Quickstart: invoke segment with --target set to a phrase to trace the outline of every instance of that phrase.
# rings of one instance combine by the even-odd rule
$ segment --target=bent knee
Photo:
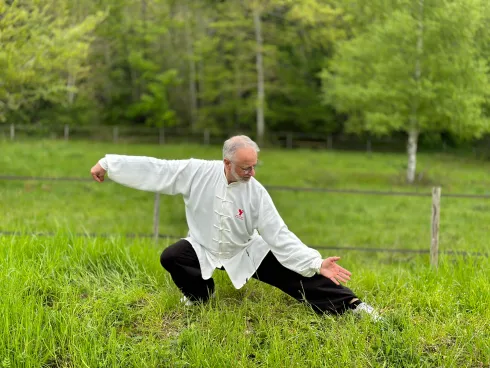
[[[172,249],[167,248],[161,253],[160,258],[160,262],[163,268],[167,269],[167,270],[172,267],[172,266],[175,262],[175,256],[171,250]]]

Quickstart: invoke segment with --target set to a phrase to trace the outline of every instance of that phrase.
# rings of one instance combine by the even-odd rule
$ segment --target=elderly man
[[[348,310],[368,313],[375,319],[380,318],[373,308],[359,300],[350,289],[339,284],[349,280],[352,273],[337,264],[339,257],[322,258],[319,252],[306,246],[288,228],[276,209],[270,196],[264,187],[254,178],[259,148],[256,143],[246,136],[235,136],[225,142],[223,148],[223,161],[211,161],[195,159],[181,160],[162,160],[145,157],[106,155],[90,171],[96,181],[103,182],[106,173],[115,182],[137,189],[171,195],[183,194],[189,231],[187,237],[163,250],[160,261],[184,296],[182,300],[188,305],[206,301],[214,293],[215,285],[212,276],[215,269],[225,269],[235,288],[240,289],[251,277],[278,288],[299,301],[308,303],[317,313],[341,314]]]

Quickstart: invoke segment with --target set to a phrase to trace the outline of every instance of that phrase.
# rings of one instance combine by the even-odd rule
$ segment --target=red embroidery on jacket
[[[243,213],[244,215],[244,210],[240,209],[238,209],[238,214],[234,217],[241,220],[244,220]]]

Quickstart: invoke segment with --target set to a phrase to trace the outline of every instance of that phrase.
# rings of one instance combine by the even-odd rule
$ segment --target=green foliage
[[[146,85],[147,91],[141,94],[140,100],[131,105],[128,109],[128,117],[130,118],[137,119],[141,117],[144,117],[146,124],[150,126],[162,127],[165,126],[172,126],[176,124],[176,114],[170,107],[167,95],[169,85],[175,84],[177,75],[175,70],[167,70],[167,71],[153,76],[154,80],[148,81]]]
[[[197,80],[199,104],[199,125],[216,131],[227,131],[237,128],[249,127],[255,116],[256,80],[257,80],[254,61],[255,55],[253,19],[246,9],[237,1],[229,1],[216,5],[214,10],[208,9],[204,10],[204,17],[196,24],[197,30],[206,31],[196,35],[194,47],[194,58],[197,69]]]
[[[403,2],[384,19],[374,22],[356,37],[339,45],[338,49],[328,68],[323,73],[325,101],[334,105],[340,111],[349,114],[347,130],[359,132],[367,131],[377,134],[388,134],[394,131],[410,132],[411,128],[410,118],[416,116],[417,130],[423,132],[449,132],[462,138],[478,137],[490,130],[490,124],[482,109],[490,93],[487,61],[482,56],[481,49],[477,46],[476,35],[486,27],[480,9],[484,3],[478,0],[458,0],[433,3],[424,3],[422,13],[419,17],[419,2]]]
[[[258,10],[262,29],[265,101],[264,105],[266,130],[317,133],[352,131],[389,135],[393,131],[406,131],[415,117],[422,132],[451,134],[451,139],[461,140],[484,134],[488,129],[488,75],[490,6],[481,0],[445,0],[434,3],[426,1],[421,19],[418,1],[396,0],[351,1],[337,0],[198,1],[194,0],[106,0],[4,1],[0,5],[0,122],[83,125],[88,124],[105,124],[192,127],[227,134],[231,131],[254,131],[256,127],[258,88],[256,57],[258,51],[253,14]],[[419,18],[423,25],[423,51],[417,51]],[[414,80],[418,64],[421,78]]]
[[[330,56],[334,43],[338,41],[344,37],[344,32],[336,23],[336,17],[340,14],[340,9],[334,9],[329,2],[315,0],[298,2],[288,1],[283,2],[286,6],[280,15],[270,17],[276,24],[276,35],[273,42],[278,45],[275,77],[278,81],[267,89],[268,103],[268,127],[272,130],[287,130],[309,132],[329,132],[341,130],[336,122],[336,117],[332,107],[322,105],[320,72],[323,67],[325,58]]]
[[[81,22],[71,22],[65,2],[15,0],[9,3],[0,2],[0,78],[1,82],[0,95],[0,121],[4,121],[9,117],[28,121],[33,110],[41,104],[68,104],[68,94],[76,92],[76,81],[86,76],[87,68],[85,62],[91,40],[91,34],[104,15],[100,12],[87,17]],[[71,78],[73,83],[66,82]]]

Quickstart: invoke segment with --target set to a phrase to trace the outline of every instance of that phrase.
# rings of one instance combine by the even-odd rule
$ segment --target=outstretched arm
[[[106,172],[110,179],[118,183],[135,189],[172,195],[179,194],[187,194],[190,190],[192,179],[204,161],[191,159],[187,160],[163,160],[150,157],[140,156],[106,155],[91,169],[91,176],[98,182],[103,182]]]

